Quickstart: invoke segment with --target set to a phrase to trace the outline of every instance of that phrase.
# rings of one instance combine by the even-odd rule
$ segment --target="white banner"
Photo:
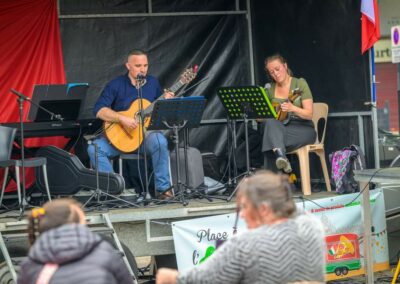
[[[326,245],[327,264],[326,268],[328,280],[363,274],[363,226],[361,215],[360,197],[359,193],[355,193],[316,200],[297,203],[298,208],[302,208],[320,218],[325,228],[327,247]],[[203,263],[215,250],[218,240],[227,240],[233,235],[236,213],[201,218],[182,221],[172,223],[172,228],[178,268],[181,272]],[[389,260],[384,201],[382,190],[373,190],[370,196],[373,231],[373,241],[374,269],[379,270],[389,269]],[[238,234],[245,232],[247,228],[245,222],[239,218],[237,229]]]

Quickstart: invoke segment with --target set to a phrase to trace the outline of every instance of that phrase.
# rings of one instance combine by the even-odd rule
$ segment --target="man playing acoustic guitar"
[[[96,116],[105,122],[106,128],[120,128],[122,132],[131,137],[130,132],[139,129],[139,122],[136,115],[130,116],[124,115],[123,112],[130,108],[134,101],[139,100],[139,91],[142,95],[142,98],[150,102],[154,101],[161,96],[167,99],[174,97],[174,93],[165,90],[163,95],[158,79],[148,74],[148,60],[147,55],[144,51],[135,49],[128,54],[127,61],[125,65],[128,71],[125,75],[119,76],[108,83],[103,90],[101,95],[95,105],[93,111]],[[170,190],[169,154],[167,140],[160,132],[150,132],[145,135],[143,142],[140,144],[139,151],[141,154],[145,150],[152,160],[156,193],[162,198],[173,196]],[[109,137],[105,128],[107,134],[93,141],[98,147],[98,170],[101,172],[113,172],[113,168],[109,159],[119,155],[122,151],[121,149],[124,145],[119,146],[111,142],[113,137]],[[95,149],[94,145],[88,145],[88,152],[92,167],[95,168]]]

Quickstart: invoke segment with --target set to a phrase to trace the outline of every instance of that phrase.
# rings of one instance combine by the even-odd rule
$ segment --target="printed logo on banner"
[[[346,233],[348,234],[339,234],[326,236],[327,257],[326,272],[329,273],[334,273],[338,276],[343,275],[347,275],[350,270],[357,270],[361,268],[360,248],[359,243],[359,238],[357,234]]]
[[[172,224],[173,235],[178,267],[181,272],[195,266],[199,265],[208,259],[220,245],[234,235],[234,224],[236,213],[219,215],[191,220],[179,221]],[[239,234],[247,230],[246,224],[243,220],[239,220],[237,227],[238,234]]]
[[[209,242],[214,242],[215,246],[211,245],[207,247],[204,255],[202,256],[199,254],[202,253],[195,250],[194,249],[193,256],[193,265],[201,264],[202,263],[215,252],[216,248],[221,244],[228,239],[228,232],[219,232],[213,233],[210,228],[206,229],[202,229],[197,232],[198,241],[200,244],[203,240],[207,240]]]

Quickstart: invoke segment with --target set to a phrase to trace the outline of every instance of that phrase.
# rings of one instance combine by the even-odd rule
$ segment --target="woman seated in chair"
[[[265,70],[272,80],[272,84],[267,84],[266,92],[270,100],[277,110],[278,115],[278,119],[267,119],[264,124],[264,130],[262,146],[262,151],[264,155],[264,168],[274,171],[281,170],[289,174],[292,170],[290,163],[286,156],[286,151],[292,151],[301,147],[315,142],[316,136],[312,121],[313,111],[313,97],[307,82],[302,78],[292,77],[292,73],[285,59],[280,54],[275,54],[265,59]]]
[[[72,199],[60,199],[46,203],[43,207],[33,209],[28,221],[28,231],[31,247],[27,258],[22,264],[17,284],[50,283],[94,283],[115,284],[120,283],[129,284],[134,282],[121,256],[108,241],[102,239],[100,235],[94,233],[87,227],[84,213],[77,202]]]
[[[203,263],[185,272],[163,268],[158,270],[156,284],[195,283],[263,283],[276,284],[307,281],[314,281],[322,284],[325,280],[325,243],[323,225],[315,216],[298,211],[290,193],[290,187],[287,175],[273,173],[269,171],[262,170],[242,181],[239,186],[236,200],[240,217],[246,221],[249,230],[229,239],[224,243]]]

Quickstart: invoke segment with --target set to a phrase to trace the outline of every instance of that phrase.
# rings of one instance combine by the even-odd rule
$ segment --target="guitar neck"
[[[166,94],[163,94],[153,102],[152,102],[150,106],[146,108],[143,112],[145,117],[146,117],[150,116],[154,108],[155,103],[159,100],[162,99],[164,99],[165,95]],[[174,85],[167,89],[171,92],[176,93],[184,84],[179,79],[179,81],[174,84]],[[174,97],[178,97],[181,95],[178,95]]]
[[[301,96],[300,94],[292,94],[294,95],[289,95],[289,101],[293,103],[297,98]]]
[[[177,82],[167,90],[171,91],[170,92],[174,93],[178,91],[184,84],[184,82],[183,84],[180,80]]]

